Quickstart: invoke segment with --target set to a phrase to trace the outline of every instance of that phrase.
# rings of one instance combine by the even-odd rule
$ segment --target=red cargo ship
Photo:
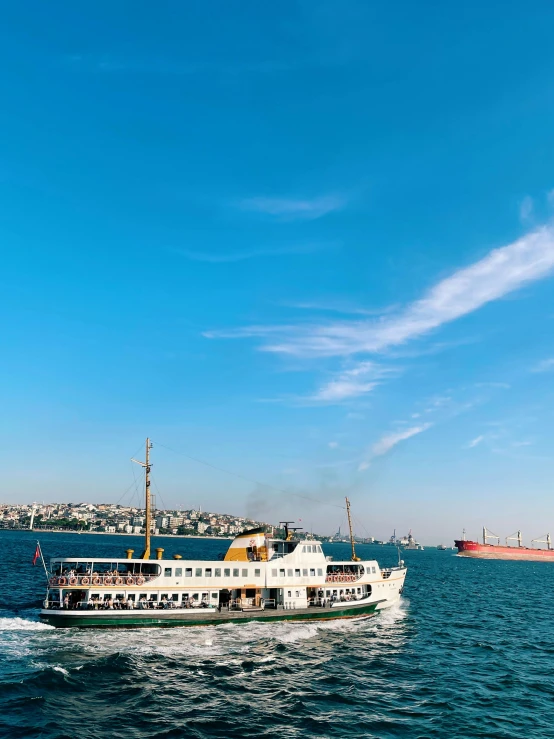
[[[532,540],[532,543],[544,543],[548,545],[546,549],[527,547],[522,545],[521,532],[506,538],[506,545],[500,545],[500,538],[483,528],[483,543],[465,539],[465,529],[462,540],[454,540],[459,555],[478,558],[545,561],[554,561],[554,549],[551,549],[551,539],[549,534],[542,538]],[[499,544],[488,544],[486,539],[496,538]],[[516,546],[507,545],[510,540],[518,541]]]

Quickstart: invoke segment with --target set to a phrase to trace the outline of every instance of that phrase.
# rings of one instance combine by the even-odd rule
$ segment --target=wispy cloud
[[[440,281],[428,291],[426,295],[396,314],[384,316],[379,320],[344,321],[285,327],[279,333],[271,326],[265,335],[262,327],[255,327],[254,331],[244,328],[233,335],[238,336],[257,336],[263,340],[262,350],[304,357],[348,356],[358,353],[378,353],[426,335],[431,331],[470,313],[534,281],[547,277],[554,272],[554,230],[550,227],[542,227],[506,246],[491,251],[486,257]],[[275,341],[263,341],[271,336],[277,336]],[[218,332],[211,332],[213,338]]]
[[[390,451],[399,443],[423,432],[431,427],[433,423],[426,423],[400,431],[385,434],[378,442],[374,444],[366,458],[359,466],[360,471],[367,469],[370,465],[373,458],[387,454]]]
[[[510,384],[503,382],[478,382],[480,383],[475,383],[475,387],[480,388],[491,388],[506,389],[510,389]]]
[[[328,446],[330,449],[334,449],[338,448],[339,445],[338,442],[334,441],[330,441],[329,443],[328,441]]]
[[[260,257],[309,254],[331,248],[337,245],[334,243],[309,243],[305,244],[295,244],[287,246],[272,248],[264,248],[223,253],[209,253],[177,248],[172,248],[170,251],[193,261],[206,262],[215,264],[224,263],[232,263]]]
[[[479,435],[467,444],[467,448],[473,448],[480,444],[485,438],[485,436],[483,435]]]
[[[380,308],[368,309],[353,305],[348,304],[345,302],[332,301],[326,302],[300,301],[298,302],[292,302],[282,303],[285,307],[302,310],[308,310],[320,312],[328,312],[341,313],[347,315],[381,316],[391,312],[397,308],[397,306],[391,306],[384,308]]]
[[[543,360],[533,367],[531,371],[539,373],[544,372],[554,371],[554,358],[549,358]]]
[[[529,196],[525,196],[520,205],[520,214],[519,212],[521,222],[528,224],[533,218],[534,208],[534,204],[533,199]]]
[[[394,372],[391,368],[387,368],[370,361],[359,363],[356,367],[342,371],[337,377],[323,385],[311,399],[316,401],[329,402],[339,402],[369,393],[380,384],[380,379]]]
[[[140,57],[120,56],[113,54],[73,54],[63,58],[63,62],[77,71],[104,74],[129,74],[167,76],[187,76],[203,74],[216,74],[222,77],[234,77],[241,74],[273,74],[293,71],[300,66],[296,61],[273,59],[263,59],[241,62],[234,59],[182,59],[155,57]],[[318,63],[314,58],[313,63]]]
[[[339,195],[329,195],[310,199],[259,197],[247,198],[238,202],[238,207],[246,211],[255,212],[285,220],[315,220],[334,211],[342,209],[346,204],[346,197]]]

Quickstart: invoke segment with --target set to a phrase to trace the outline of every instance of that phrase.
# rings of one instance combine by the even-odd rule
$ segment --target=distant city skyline
[[[411,530],[421,542],[450,544],[465,528],[473,538],[485,525],[503,537],[521,528],[527,541],[554,530],[554,190],[553,5],[464,6],[464,23],[452,7],[402,2],[392,7],[348,0],[344,3],[219,6],[215,25],[212,7],[172,4],[150,13],[126,3],[95,7],[93,20],[79,4],[63,2],[55,15],[47,5],[12,6],[0,33],[4,69],[1,132],[5,147],[0,165],[3,323],[0,376],[4,501],[118,501],[140,479],[129,460],[153,438],[153,491],[167,507],[199,505],[259,520],[301,519],[307,530],[331,533],[344,523],[343,497],[348,494],[359,526],[381,539]]]

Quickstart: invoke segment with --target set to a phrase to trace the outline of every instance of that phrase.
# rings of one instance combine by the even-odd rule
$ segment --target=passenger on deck
[[[65,609],[69,609],[69,594],[66,594],[63,599],[63,608]]]

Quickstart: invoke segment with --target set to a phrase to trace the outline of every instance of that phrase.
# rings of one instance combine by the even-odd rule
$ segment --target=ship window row
[[[91,593],[89,601],[129,600],[136,602],[144,600],[155,602],[166,600],[175,602],[191,600],[192,601],[207,601],[210,599],[215,600],[219,598],[219,592],[213,591],[210,593],[205,592],[181,593],[141,593],[137,594],[133,593],[116,593],[115,595],[111,593]]]
[[[323,553],[322,549],[320,545],[304,545],[302,548],[303,553]]]
[[[287,577],[316,577],[316,568],[306,568],[300,569],[298,568],[294,569],[290,568],[286,570],[282,568],[280,570],[272,569],[271,572],[272,577],[285,577],[285,572]],[[322,568],[317,568],[317,576],[321,577],[323,576],[323,572]]]
[[[184,577],[188,577],[192,578],[194,573],[194,577],[237,577],[248,578],[252,571],[247,568],[205,568],[200,567],[196,568],[175,568],[173,576],[173,568],[164,568],[164,577],[183,577],[184,570]],[[254,577],[261,577],[261,569],[257,568],[252,572]]]

